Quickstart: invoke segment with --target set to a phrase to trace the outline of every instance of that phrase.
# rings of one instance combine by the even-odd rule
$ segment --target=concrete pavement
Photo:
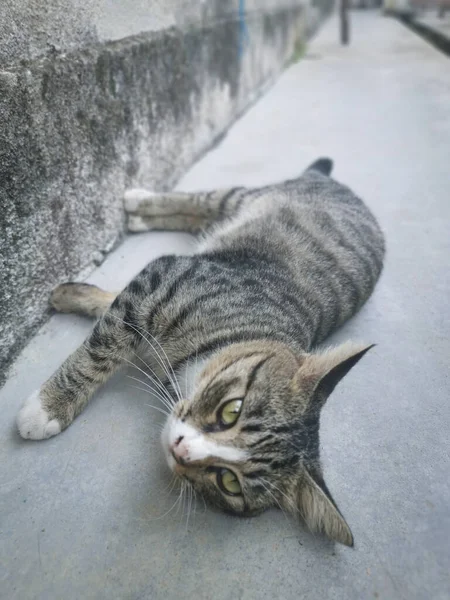
[[[286,71],[277,84],[232,129],[225,140],[193,168],[178,186],[186,190],[236,184],[257,185],[297,175],[314,158],[325,154],[335,159],[335,176],[361,194],[378,217],[387,236],[387,265],[373,297],[358,315],[333,338],[335,342],[350,338],[379,344],[334,392],[322,416],[322,448],[327,482],[356,536],[353,551],[313,536],[275,510],[253,520],[236,520],[197,506],[196,515],[162,517],[176,499],[168,492],[158,440],[158,418],[146,405],[149,397],[129,386],[134,383],[121,375],[111,380],[65,433],[42,443],[24,442],[16,433],[13,420],[22,402],[86,336],[92,324],[74,316],[56,315],[23,352],[0,396],[0,598],[12,600],[63,598],[240,599],[449,599],[450,511],[449,417],[450,247],[450,75],[448,59],[396,21],[370,12],[352,13],[352,44],[346,48],[338,46],[338,22],[332,18],[310,46],[304,59]],[[152,258],[162,253],[189,250],[189,236],[155,233],[130,237],[88,280],[112,289],[121,287]]]

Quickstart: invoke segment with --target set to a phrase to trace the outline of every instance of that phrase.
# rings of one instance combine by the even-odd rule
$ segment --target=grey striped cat
[[[67,283],[55,289],[51,301],[56,310],[100,317],[91,334],[44,385],[28,399],[18,416],[18,428],[23,438],[42,439],[61,433],[81,411],[97,388],[137,353],[143,353],[155,376],[155,384],[170,411],[161,439],[169,467],[211,503],[234,515],[253,516],[274,505],[302,517],[312,531],[322,531],[336,541],[352,546],[354,537],[324,482],[319,454],[319,412],[336,385],[371,347],[347,344],[322,352],[310,351],[356,312],[370,295],[381,272],[384,254],[384,239],[379,226],[367,207],[346,187],[330,178],[332,161],[320,158],[297,179],[256,189],[238,187],[227,190],[193,194],[172,193],[157,195],[139,189],[126,193],[125,202],[131,231],[158,229],[183,230],[199,234],[196,252],[189,256],[164,256],[152,262],[117,296],[85,284]]]

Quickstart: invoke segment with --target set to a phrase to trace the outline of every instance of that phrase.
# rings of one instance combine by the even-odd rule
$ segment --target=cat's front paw
[[[17,425],[21,436],[25,439],[30,439],[37,440],[46,439],[60,433],[61,429],[60,422],[56,419],[50,419],[48,411],[43,407],[38,390],[30,395],[19,412],[17,418]]]
[[[126,212],[130,213],[134,213],[138,212],[139,208],[144,202],[149,201],[153,197],[158,195],[150,191],[144,189],[134,188],[126,191],[124,195],[124,207]]]

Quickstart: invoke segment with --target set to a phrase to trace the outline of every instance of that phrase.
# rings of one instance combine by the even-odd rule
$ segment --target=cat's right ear
[[[359,345],[349,342],[323,352],[306,355],[293,380],[293,391],[303,397],[305,402],[304,409],[313,407],[319,409],[324,405],[327,399],[339,382],[374,345]]]

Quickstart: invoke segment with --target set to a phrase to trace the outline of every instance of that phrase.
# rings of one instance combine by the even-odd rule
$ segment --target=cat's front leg
[[[16,418],[21,437],[33,439],[44,439],[57,434],[66,428],[83,409],[94,392],[119,368],[139,351],[142,344],[152,347],[151,339],[155,339],[151,328],[158,326],[167,326],[167,312],[159,313],[160,307],[167,308],[167,304],[181,286],[194,275],[195,257],[164,256],[150,263],[115,299],[111,306],[106,308],[114,295],[85,284],[72,284],[59,287],[52,296],[52,304],[60,310],[81,312],[85,314],[96,314],[105,310],[105,314],[96,324],[90,336],[61,366],[43,386],[29,397]],[[178,343],[172,355],[184,357],[183,347]],[[165,358],[170,362],[164,351]]]
[[[125,327],[123,321],[115,316],[114,311],[110,311],[97,323],[92,333],[86,340],[61,366],[52,377],[28,398],[18,414],[17,423],[20,434],[23,438],[38,440],[52,437],[68,427],[73,420],[83,409],[97,388],[101,385],[122,365],[138,342],[138,335],[130,328]]]

